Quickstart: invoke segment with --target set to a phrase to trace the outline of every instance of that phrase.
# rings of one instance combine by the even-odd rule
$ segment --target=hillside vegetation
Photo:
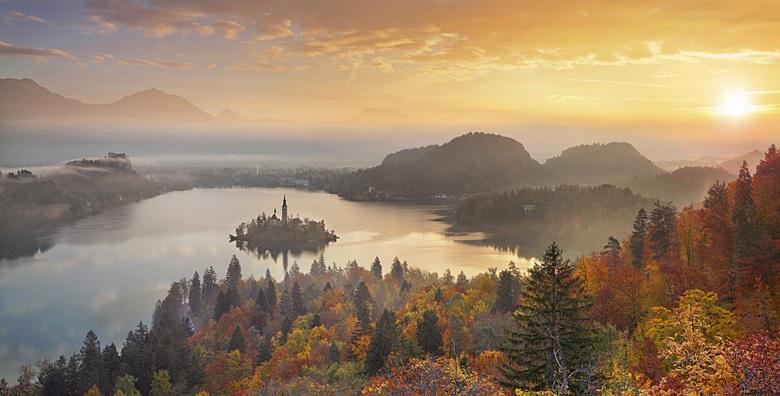
[[[470,193],[495,189],[510,183],[520,183],[528,185],[535,185],[543,182],[543,170],[540,164],[531,157],[522,144],[513,139],[493,134],[479,133],[469,133],[455,138],[440,146],[430,146],[402,151],[387,156],[381,165],[372,168],[360,170],[339,178],[328,190],[353,199],[411,198],[424,198],[439,194],[453,194]]]

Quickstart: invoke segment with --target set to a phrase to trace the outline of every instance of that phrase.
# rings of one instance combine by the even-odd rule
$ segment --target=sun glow
[[[731,117],[741,117],[757,111],[757,107],[750,102],[748,97],[745,93],[739,92],[729,94],[729,95],[724,98],[720,105],[716,108],[716,112],[721,115]]]

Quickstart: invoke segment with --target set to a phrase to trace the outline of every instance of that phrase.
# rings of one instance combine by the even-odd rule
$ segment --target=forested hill
[[[619,183],[627,181],[635,177],[648,176],[665,173],[648,159],[636,150],[631,144],[623,142],[615,142],[604,144],[580,145],[564,150],[559,156],[548,159],[542,166],[552,173],[558,182],[569,184],[590,184]]]
[[[63,166],[13,172],[0,176],[0,259],[31,255],[47,246],[39,246],[39,238],[52,232],[57,226],[115,206],[155,196],[171,189],[168,185],[150,180],[133,171],[128,158],[105,158],[71,161]]]
[[[733,180],[736,176],[719,167],[697,167],[683,167],[669,173],[658,174],[650,177],[639,177],[629,182],[628,186],[634,191],[647,197],[651,197],[666,201],[672,201],[681,207],[703,200],[709,187],[717,181],[724,182]]]
[[[357,199],[410,198],[423,198],[442,193],[449,194],[468,193],[495,189],[510,184],[536,185],[543,181],[544,171],[539,163],[532,158],[523,145],[516,140],[498,135],[477,132],[459,136],[440,146],[430,146],[402,151],[388,155],[380,166],[350,173],[338,179],[329,190],[345,197]]]

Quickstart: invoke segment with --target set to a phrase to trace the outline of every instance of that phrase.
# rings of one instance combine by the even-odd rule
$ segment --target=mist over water
[[[77,350],[87,330],[94,329],[104,343],[114,342],[120,345],[128,331],[141,320],[148,323],[156,300],[164,297],[171,282],[213,266],[221,278],[233,253],[241,260],[243,277],[262,276],[268,268],[277,280],[283,277],[282,258],[260,257],[250,252],[240,250],[228,242],[228,236],[240,222],[248,221],[263,211],[270,214],[280,206],[282,196],[286,194],[291,215],[325,220],[327,228],[335,230],[341,239],[324,247],[323,253],[329,265],[334,262],[343,267],[350,259],[367,268],[378,255],[387,273],[394,257],[408,261],[408,265],[441,274],[448,267],[456,276],[461,270],[471,276],[492,267],[505,268],[511,259],[525,269],[530,261],[489,247],[459,242],[484,238],[480,233],[446,235],[447,225],[436,220],[440,206],[403,203],[350,202],[331,194],[284,189],[235,188],[231,189],[200,189],[172,193],[115,208],[60,228],[51,241],[53,247],[32,257],[0,261],[0,377],[15,378],[18,366]],[[306,272],[317,253],[305,252],[287,257],[290,264],[296,263]]]

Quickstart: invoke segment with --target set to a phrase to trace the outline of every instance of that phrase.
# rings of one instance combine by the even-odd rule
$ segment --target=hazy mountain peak
[[[393,109],[369,107],[363,109],[354,116],[348,121],[349,123],[378,124],[388,125],[389,124],[407,124],[413,121],[412,117],[402,112]]]
[[[591,184],[624,182],[635,177],[656,175],[665,172],[642,154],[631,144],[626,142],[610,142],[578,145],[562,151],[560,155],[549,159],[544,163],[545,167],[559,176],[562,182]]]

